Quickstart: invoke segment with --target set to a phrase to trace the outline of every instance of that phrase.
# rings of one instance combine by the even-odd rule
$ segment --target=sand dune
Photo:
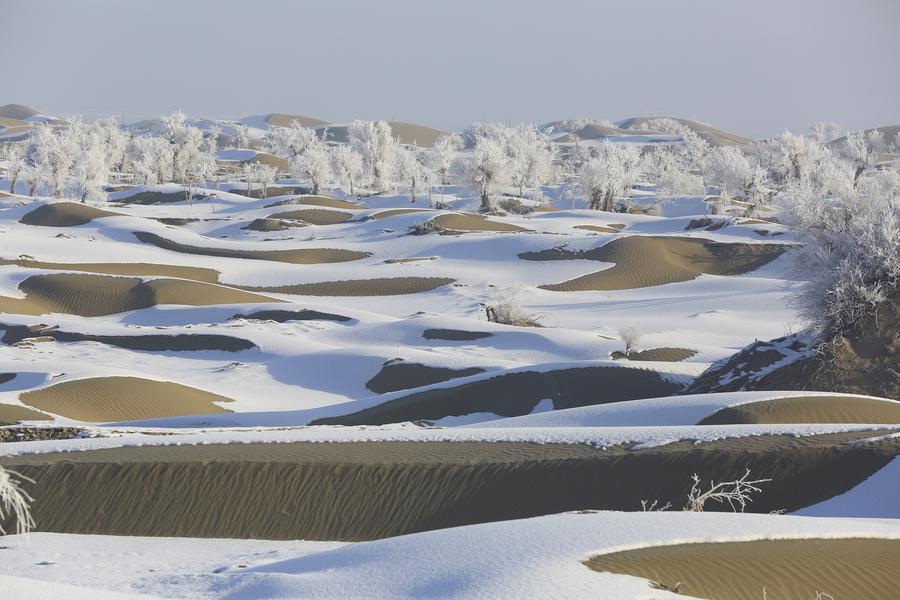
[[[53,418],[44,413],[33,410],[23,406],[8,404],[0,404],[0,426],[13,425],[21,421],[44,420],[50,420]]]
[[[254,303],[279,301],[272,298],[232,288],[193,281],[169,279],[158,279],[145,282],[137,278],[65,273],[29,277],[19,285],[19,289],[27,295],[25,299],[0,297],[0,312],[34,315],[47,314],[52,312],[92,317],[146,308],[160,304],[178,304],[198,306],[222,304]]]
[[[430,291],[453,283],[453,279],[438,277],[396,277],[392,278],[382,278],[330,281],[255,288],[244,288],[252,291],[301,295],[322,296],[387,296],[413,294]]]
[[[757,142],[750,138],[729,132],[695,121],[689,119],[674,117],[670,117],[674,120],[689,128],[714,146],[732,145],[749,146],[754,146]],[[638,117],[628,119],[618,124],[621,128],[631,129],[630,133],[637,134],[642,132],[637,129],[632,129],[639,127],[655,118],[656,117]]]
[[[20,401],[29,406],[71,419],[89,422],[124,421],[201,414],[232,412],[213,403],[231,402],[230,398],[171,382],[163,382],[133,377],[112,376],[91,378],[69,381],[20,394]]]
[[[182,226],[201,221],[197,218],[179,217],[157,217],[153,219],[166,225],[178,226]]]
[[[0,323],[0,328],[5,330],[1,342],[11,345],[36,337],[47,337],[60,342],[95,342],[131,350],[150,351],[192,351],[213,350],[235,352],[255,348],[256,344],[245,339],[229,336],[213,334],[187,334],[165,335],[156,334],[144,335],[97,335],[63,331],[53,327],[41,326],[7,325]]]
[[[170,191],[170,192],[146,190],[129,194],[124,190],[121,192],[117,192],[115,198],[110,200],[122,204],[129,204],[148,205],[187,202],[187,198],[186,193],[182,190]],[[195,193],[193,197],[194,201],[200,200],[209,197],[201,193]]]
[[[389,209],[373,214],[368,217],[371,220],[378,220],[401,215],[423,212],[431,212],[431,209],[407,208],[400,208],[398,209]]]
[[[264,260],[294,264],[314,264],[344,262],[362,259],[370,255],[369,253],[333,248],[292,249],[286,250],[248,250],[232,248],[217,248],[187,245],[176,242],[148,232],[134,232],[135,236],[142,242],[154,245],[163,249],[181,253],[228,258],[237,258],[253,260]]]
[[[327,124],[329,122],[319,119],[296,114],[276,113],[272,113],[264,119],[270,126],[279,127],[290,127],[292,122],[296,120],[304,127],[314,127]]]
[[[635,451],[619,446],[601,449],[581,444],[442,442],[290,443],[136,447],[0,458],[0,463],[38,481],[29,491],[36,498],[32,508],[38,530],[100,534],[239,538],[363,540],[474,523],[527,517],[583,509],[639,510],[641,499],[655,498],[680,504],[687,494],[692,473],[724,481],[747,468],[774,479],[748,510],[763,513],[776,509],[796,510],[849,490],[886,464],[900,449],[885,443],[848,446],[847,441],[870,436],[871,432],[808,437],[768,436],[700,444],[689,442]]]
[[[329,225],[342,223],[350,219],[353,215],[344,211],[321,209],[303,209],[301,210],[287,211],[269,215],[268,219],[281,219],[298,220],[315,225]]]
[[[616,263],[613,267],[558,284],[541,285],[542,290],[562,291],[620,290],[661,285],[692,280],[701,274],[722,275],[738,275],[758,269],[781,255],[786,250],[784,245],[764,244],[720,243],[702,239],[648,236],[631,236],[615,239],[593,250],[579,252],[558,248],[535,252],[522,253],[518,256],[525,260],[563,260],[584,259]]]
[[[555,409],[671,395],[683,387],[664,379],[657,372],[623,367],[582,367],[543,372],[528,371],[509,373],[456,386],[419,392],[393,400],[353,413],[315,420],[313,424],[348,425],[377,425],[409,421],[426,420],[435,421],[446,417],[488,412],[507,417],[529,414],[541,400],[551,399]]]
[[[237,314],[230,318],[235,319],[264,320],[269,320],[281,323],[290,321],[321,320],[341,322],[351,321],[352,319],[346,316],[305,309],[303,310],[262,310],[247,314]]]
[[[900,539],[850,538],[846,539],[805,539],[694,543],[648,547],[596,556],[584,562],[592,570],[637,576],[666,585],[684,582],[678,593],[715,600],[759,600],[765,596],[774,600],[784,598],[814,598],[816,591],[826,593],[835,599],[880,600],[897,596],[896,584],[900,579]]]
[[[900,402],[850,396],[811,396],[786,398],[749,403],[723,409],[702,420],[699,424],[778,423],[782,424],[799,423],[866,423],[893,424],[900,423]]]
[[[431,222],[439,228],[450,231],[481,231],[514,232],[529,231],[521,227],[512,224],[490,220],[482,215],[467,213],[453,213],[436,216]]]
[[[210,283],[218,283],[219,274],[216,270],[200,267],[195,267],[149,263],[55,263],[22,259],[8,260],[0,259],[0,265],[16,265],[24,268],[82,272],[112,275],[143,276],[170,277],[186,279]]]
[[[420,387],[461,377],[465,377],[481,373],[485,370],[477,367],[458,369],[454,369],[429,366],[417,363],[391,362],[384,365],[380,371],[365,384],[367,389],[380,394],[395,391]]]
[[[347,209],[355,210],[362,208],[357,204],[350,201],[322,196],[306,195],[302,195],[266,205],[265,208],[269,208],[292,205],[300,205],[319,206],[328,208]]]
[[[404,122],[389,121],[393,135],[403,144],[416,145],[423,147],[431,147],[437,139],[446,133],[430,127]],[[348,127],[344,125],[331,125],[326,128],[322,127],[317,128],[321,136],[324,132],[328,141],[343,142],[348,142]]]
[[[58,202],[45,204],[24,215],[19,221],[24,224],[39,226],[64,227],[79,226],[90,222],[94,219],[115,216],[121,216],[121,213],[102,210],[89,205],[70,202]]]
[[[449,329],[426,329],[423,333],[423,338],[430,340],[461,341],[471,341],[491,337],[494,335],[488,332],[477,332]]]

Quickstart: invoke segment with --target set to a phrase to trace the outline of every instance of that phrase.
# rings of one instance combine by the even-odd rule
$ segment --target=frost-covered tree
[[[579,169],[578,184],[582,192],[587,199],[589,208],[596,210],[613,211],[615,198],[619,195],[626,194],[640,174],[640,150],[634,144],[613,144],[607,140],[596,146],[595,155],[583,163]]]
[[[250,194],[256,185],[260,186],[261,192],[261,197],[266,197],[268,186],[274,181],[276,173],[276,168],[270,165],[258,162],[248,162],[243,165],[242,169],[247,185],[248,194]]]
[[[339,185],[348,187],[351,195],[355,195],[355,185],[362,173],[363,168],[361,156],[347,144],[339,144],[330,148],[333,171],[336,179]]]
[[[293,120],[288,128],[274,127],[269,130],[267,136],[267,144],[272,152],[290,161],[297,161],[306,150],[308,146],[318,140],[315,130],[304,126],[297,120]]]
[[[873,130],[866,133],[861,131],[848,134],[843,149],[844,157],[853,163],[856,168],[854,182],[857,182],[862,174],[876,165],[881,154],[888,150],[883,133],[879,130]]]
[[[851,168],[821,177],[826,180],[844,178],[849,181],[835,187],[840,193],[823,196],[812,193],[810,187],[797,187],[781,195],[782,221],[796,229],[801,243],[792,250],[797,278],[801,282],[796,298],[799,309],[812,325],[813,332],[823,341],[838,338],[848,333],[900,290],[900,174],[892,170],[873,171],[858,177],[856,188],[850,182],[857,173]],[[827,163],[825,168],[833,169],[833,164]]]
[[[704,162],[711,149],[711,147],[707,140],[700,136],[692,130],[689,129],[682,133],[682,138],[680,143],[676,147],[676,154],[681,162],[682,167],[685,171],[702,175]]]
[[[842,132],[842,127],[836,123],[832,122],[817,122],[810,126],[810,133],[809,137],[820,144],[824,144],[838,138]]]
[[[78,145],[78,140],[84,127],[76,120],[67,129],[55,131],[50,124],[43,122],[36,127],[32,135],[32,144],[29,154],[38,179],[48,187],[54,198],[58,198],[63,195],[73,166]]]
[[[473,151],[462,155],[454,168],[464,186],[474,191],[479,195],[481,203],[481,210],[487,212],[492,210],[490,195],[496,191],[498,187],[509,183],[508,157],[501,143],[494,137],[483,135],[479,135],[475,138]]]
[[[671,195],[678,194],[703,194],[705,190],[702,177],[689,171],[684,165],[677,154],[668,147],[664,146],[657,146],[642,156],[642,171],[646,179],[656,186],[658,193]]]
[[[105,160],[109,170],[120,173],[124,170],[125,152],[129,137],[116,120],[112,118],[106,118],[96,121],[90,128],[90,132],[99,136],[105,156]]]
[[[19,144],[9,144],[6,150],[7,163],[6,172],[6,177],[9,182],[10,188],[10,193],[15,194],[17,182],[22,178],[28,167],[24,154],[25,148]]]
[[[396,151],[394,172],[397,179],[407,186],[411,202],[415,202],[417,193],[430,185],[432,181],[432,172],[418,148],[409,146],[399,146]]]
[[[154,136],[136,136],[130,140],[126,150],[126,154],[132,167],[133,178],[136,184],[145,184],[154,183],[161,184],[172,180],[173,147],[166,139]]]
[[[464,148],[464,141],[461,135],[455,134],[448,134],[439,137],[428,151],[428,163],[436,178],[437,182],[441,185],[450,185],[453,165],[460,153]]]
[[[348,134],[350,143],[354,150],[359,153],[362,158],[365,172],[377,191],[385,191],[391,188],[395,153],[398,146],[398,141],[393,135],[390,125],[384,121],[364,121],[356,120],[348,127]]]
[[[88,199],[102,199],[102,185],[107,180],[109,172],[109,154],[99,131],[89,131],[82,139],[76,154],[75,161],[74,176],[77,188],[80,192],[80,197],[82,204]]]
[[[234,144],[239,148],[250,148],[249,128],[248,126],[241,124],[235,125]]]
[[[733,196],[746,196],[750,186],[758,175],[755,171],[753,166],[741,150],[735,146],[723,146],[714,148],[709,152],[704,161],[704,179],[706,184],[718,187],[722,197],[727,198]]]
[[[539,132],[532,124],[521,124],[509,129],[503,140],[506,145],[506,151],[509,157],[509,168],[512,185],[516,187],[520,197],[524,194],[524,190],[538,188],[548,182],[551,176],[554,154],[554,149],[546,135]]]
[[[313,141],[309,143],[303,153],[289,161],[292,175],[309,180],[312,185],[311,193],[319,194],[321,189],[330,181],[332,174],[331,158],[325,143],[316,137]]]

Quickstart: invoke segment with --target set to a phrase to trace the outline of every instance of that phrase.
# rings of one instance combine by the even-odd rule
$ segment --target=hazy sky
[[[129,119],[180,109],[193,116],[234,117],[273,112],[297,113],[333,121],[368,118],[405,120],[455,130],[474,120],[541,122],[583,116],[616,120],[636,115],[659,114],[696,118],[736,132],[762,137],[789,128],[800,133],[812,122],[828,120],[853,128],[900,124],[900,0],[621,0],[613,2],[565,0],[342,1],[209,0],[0,0],[3,46],[0,52],[0,104],[17,102],[54,114],[125,113]]]

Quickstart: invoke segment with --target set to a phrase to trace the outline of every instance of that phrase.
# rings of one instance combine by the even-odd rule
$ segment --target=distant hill
[[[18,104],[8,104],[0,107],[0,117],[10,119],[23,120],[35,115],[39,114],[38,111],[26,106]]]
[[[414,144],[421,147],[429,147],[433,145],[436,139],[446,134],[446,132],[426,126],[403,122],[389,121],[393,134],[404,144]],[[337,125],[318,126],[318,130],[327,130],[327,140],[338,142],[346,142],[348,138],[348,124],[335,124]]]
[[[688,119],[673,117],[668,117],[684,125],[705,139],[713,146],[737,145],[742,146],[748,146],[756,144],[756,141],[750,138],[715,128],[711,126]],[[639,129],[644,123],[649,123],[658,118],[667,118],[665,117],[637,117],[624,120],[616,124],[619,127],[627,129]]]

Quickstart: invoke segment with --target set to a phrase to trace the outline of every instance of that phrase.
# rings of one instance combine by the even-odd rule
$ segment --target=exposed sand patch
[[[268,219],[281,219],[298,220],[315,225],[329,225],[342,223],[350,219],[353,215],[344,211],[321,209],[304,209],[302,210],[287,211],[269,215]]]
[[[187,194],[182,190],[168,192],[156,191],[142,191],[116,198],[113,202],[124,204],[150,205],[170,203],[187,202]],[[202,200],[208,198],[208,193],[194,193],[193,200]]]
[[[481,215],[466,213],[453,213],[436,216],[431,222],[437,227],[444,230],[465,232],[474,231],[503,232],[520,232],[528,230],[513,224],[489,220],[485,216]]]
[[[275,302],[279,300],[238,289],[186,280],[160,279],[145,282],[137,278],[65,273],[29,277],[18,286],[26,295],[25,299],[0,297],[0,312],[34,315],[56,312],[91,317],[147,308],[159,304],[177,304],[197,306],[246,303]]]
[[[290,127],[292,122],[296,120],[304,127],[316,127],[320,125],[325,125],[329,122],[319,119],[301,115],[280,113],[272,113],[264,119],[270,126],[279,127]]]
[[[434,329],[426,329],[423,333],[423,338],[431,340],[460,341],[471,341],[491,337],[494,335],[488,332],[476,332],[461,330],[433,328]]]
[[[509,373],[453,387],[423,391],[385,402],[376,406],[345,415],[318,419],[313,424],[348,425],[378,425],[408,421],[427,420],[434,421],[450,416],[461,416],[473,413],[488,412],[507,417],[529,414],[541,400],[552,398],[554,409],[672,395],[683,387],[664,379],[657,372],[623,367],[583,367],[544,372],[529,371]]]
[[[90,422],[122,421],[202,414],[232,412],[213,403],[231,402],[230,398],[171,382],[163,382],[133,377],[114,376],[90,378],[64,382],[40,389],[19,394],[20,401],[37,409],[76,420]]]
[[[719,424],[774,423],[782,424],[801,423],[874,423],[893,424],[900,423],[900,402],[848,396],[812,396],[785,398],[750,403],[722,409],[702,420],[699,424]]]
[[[386,210],[373,214],[368,217],[371,220],[378,220],[401,215],[425,212],[434,212],[430,209],[408,208],[401,208],[397,209],[392,209]]]
[[[305,309],[296,311],[286,310],[262,310],[247,314],[237,314],[230,318],[232,319],[269,320],[281,323],[290,321],[321,320],[341,322],[352,321],[350,317],[330,313],[326,313],[314,310]]]
[[[453,283],[453,279],[437,277],[396,277],[394,278],[379,278],[355,280],[342,280],[257,288],[245,288],[249,290],[263,292],[318,296],[380,296],[403,295],[427,292]]]
[[[273,218],[258,218],[241,229],[265,232],[282,231],[291,228],[303,227],[305,225],[301,223],[291,222]]]
[[[696,350],[672,347],[662,347],[633,352],[627,356],[628,360],[637,361],[679,362],[697,354]],[[626,357],[623,352],[612,352],[613,357],[617,359]]]
[[[240,188],[233,188],[228,190],[229,193],[237,194],[251,198],[261,199],[305,192],[307,188],[298,186],[278,186],[270,185],[264,189],[261,187],[256,187],[252,189]],[[287,171],[287,168],[281,170]]]
[[[739,275],[758,269],[781,255],[786,249],[784,245],[763,244],[719,243],[707,240],[688,238],[648,236],[631,236],[615,239],[593,250],[578,252],[557,248],[536,252],[518,254],[523,260],[563,260],[584,259],[616,263],[613,267],[561,283],[544,285],[539,288],[555,291],[596,291],[640,288],[692,280],[702,274],[721,275]]]
[[[574,226],[575,229],[584,230],[601,233],[618,233],[618,230],[610,227],[595,225],[578,225]]]
[[[44,420],[51,420],[52,417],[44,413],[33,410],[23,406],[7,404],[0,404],[0,426],[13,425],[21,421]]]
[[[301,195],[270,204],[266,205],[265,208],[269,208],[293,205],[302,205],[317,206],[329,208],[357,210],[361,208],[358,204],[350,201],[325,196],[311,195]]]
[[[15,265],[25,268],[81,272],[112,275],[169,277],[187,279],[209,283],[218,283],[219,274],[216,270],[200,267],[146,263],[55,263],[21,259],[9,260],[0,259],[0,265]]]
[[[69,227],[83,225],[88,223],[95,219],[122,215],[118,213],[99,209],[89,205],[70,202],[58,202],[45,204],[26,214],[20,219],[20,223],[28,225],[56,227]]]
[[[166,225],[177,226],[182,226],[201,221],[197,218],[175,217],[159,217],[153,219]]]
[[[315,264],[344,262],[362,259],[370,255],[369,253],[333,248],[294,249],[284,250],[248,250],[228,248],[212,248],[182,244],[148,232],[133,232],[140,241],[168,250],[181,253],[228,258],[237,258],[253,260],[264,260],[294,264]]]
[[[395,391],[420,387],[453,379],[481,373],[485,370],[477,367],[458,369],[454,369],[429,366],[417,363],[401,363],[388,363],[373,377],[366,384],[366,388],[380,394]]]
[[[900,448],[883,444],[847,445],[847,441],[872,435],[858,433],[804,438],[769,436],[704,444],[685,443],[637,451],[617,446],[600,450],[586,445],[456,442],[289,443],[138,447],[0,458],[0,463],[36,480],[27,490],[35,499],[32,509],[39,530],[77,533],[235,538],[362,540],[475,523],[520,518],[583,509],[639,510],[641,499],[655,498],[681,505],[688,491],[691,473],[718,480],[728,480],[748,468],[773,480],[748,509],[763,513],[776,509],[797,510],[848,490],[884,466]]]
[[[765,589],[768,598],[812,598],[817,591],[829,594],[836,599],[873,600],[895,597],[900,576],[900,540],[869,538],[845,539],[808,539],[697,543],[657,546],[596,556],[584,562],[592,570],[637,576],[668,585],[684,581],[679,593],[713,600],[760,600]]]
[[[234,352],[256,348],[255,344],[248,340],[230,336],[213,334],[139,335],[95,335],[61,331],[53,327],[42,326],[4,325],[0,322],[0,328],[6,328],[0,342],[11,345],[36,337],[46,337],[56,341],[69,343],[76,342],[95,342],[132,350],[147,351],[193,351],[212,350]]]
[[[428,257],[415,257],[401,258],[387,259],[382,262],[385,264],[403,264],[407,263],[425,261],[435,260],[439,257],[433,256]]]

